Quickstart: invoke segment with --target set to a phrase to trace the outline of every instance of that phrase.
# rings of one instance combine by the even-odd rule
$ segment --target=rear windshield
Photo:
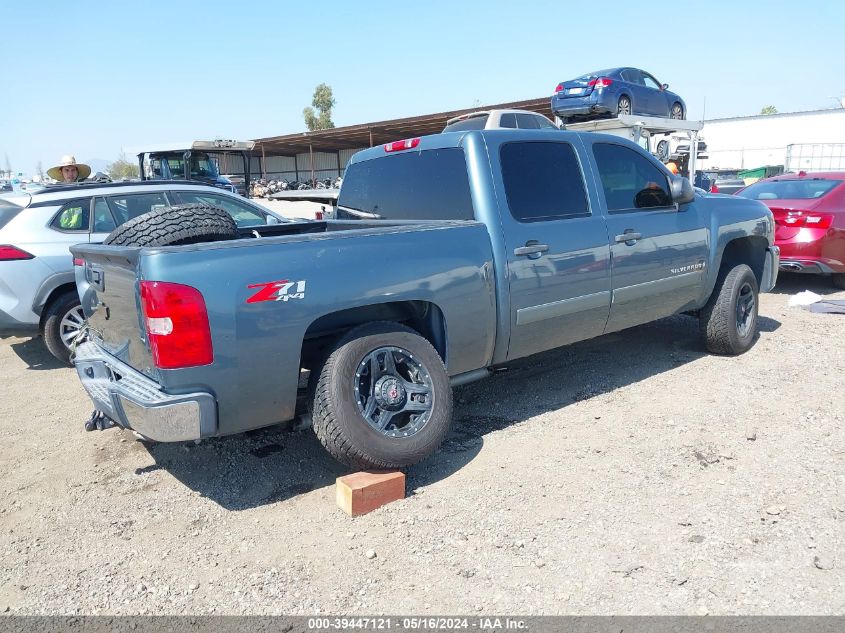
[[[338,217],[354,217],[404,220],[409,219],[474,219],[473,210],[463,149],[458,148],[447,148],[392,155],[351,164],[346,171],[338,202]]]
[[[490,115],[484,114],[486,115],[476,116],[461,120],[448,125],[444,128],[443,132],[449,132],[475,130],[484,130]]]
[[[820,198],[843,181],[830,179],[814,178],[810,179],[803,178],[799,179],[793,179],[759,182],[751,185],[737,194],[742,197],[761,200],[787,199],[791,200]]]
[[[4,199],[0,196],[0,230],[23,209],[9,200]]]

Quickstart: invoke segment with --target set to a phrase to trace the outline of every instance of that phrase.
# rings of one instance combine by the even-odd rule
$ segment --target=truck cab
[[[200,181],[245,196],[249,193],[249,152],[254,146],[254,141],[242,142],[230,140],[218,139],[213,141],[194,141],[188,144],[178,144],[140,151],[137,153],[142,180],[187,180]],[[245,177],[236,184],[220,173],[219,161],[220,155],[225,156],[233,155],[243,162]]]

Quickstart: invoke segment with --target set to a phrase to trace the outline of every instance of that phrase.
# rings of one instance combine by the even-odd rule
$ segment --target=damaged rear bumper
[[[95,342],[87,342],[77,346],[74,362],[79,378],[96,408],[120,426],[132,430],[149,439],[161,442],[172,442],[192,440],[215,435],[217,430],[217,409],[214,397],[206,392],[173,395],[163,392],[159,384],[101,349]]]

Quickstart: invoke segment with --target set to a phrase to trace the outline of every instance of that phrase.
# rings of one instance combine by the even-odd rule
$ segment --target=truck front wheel
[[[745,352],[752,346],[757,332],[759,300],[757,280],[752,270],[746,265],[742,264],[731,268],[725,276],[721,274],[709,300],[699,313],[700,328],[708,350],[712,353],[728,355],[737,355]]]
[[[452,392],[443,361],[429,342],[410,328],[391,322],[374,322],[354,328],[337,344],[319,371],[312,374],[309,399],[314,430],[321,443],[339,461],[359,469],[388,469],[405,467],[419,462],[437,449],[447,434],[452,417]]]

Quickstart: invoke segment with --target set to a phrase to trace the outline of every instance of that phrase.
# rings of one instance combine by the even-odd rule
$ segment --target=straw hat
[[[78,171],[78,179],[81,180],[86,179],[91,173],[91,167],[82,163],[77,163],[75,157],[72,155],[64,155],[60,160],[58,165],[48,169],[47,174],[55,180],[62,182],[64,179],[62,173],[62,167],[69,166],[75,166]]]

